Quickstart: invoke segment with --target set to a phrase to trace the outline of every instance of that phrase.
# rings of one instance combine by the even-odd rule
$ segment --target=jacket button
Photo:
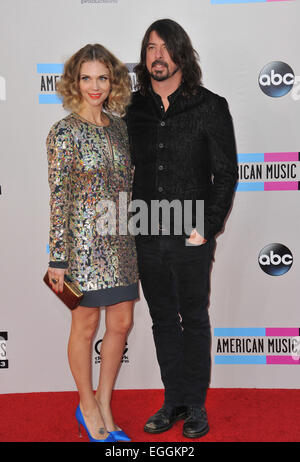
[[[163,120],[160,125],[163,127],[165,126],[165,122]]]
[[[163,187],[159,186],[161,187],[158,187],[158,191],[161,192],[163,191]]]
[[[164,144],[163,143],[159,143],[159,147],[161,150],[164,146]]]
[[[161,171],[165,168],[164,167],[163,165],[159,165],[158,169]]]

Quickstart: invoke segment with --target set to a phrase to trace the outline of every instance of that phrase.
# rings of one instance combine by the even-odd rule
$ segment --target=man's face
[[[157,81],[163,81],[168,79],[174,75],[180,68],[175,64],[171,58],[166,46],[165,42],[160,38],[156,31],[151,31],[146,52],[146,66],[152,78]]]

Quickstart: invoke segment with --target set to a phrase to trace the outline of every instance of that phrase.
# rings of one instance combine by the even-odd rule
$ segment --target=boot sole
[[[158,429],[147,428],[145,425],[144,430],[144,431],[148,433],[155,434],[163,433],[164,432],[172,428],[172,427],[178,420],[182,420],[186,418],[186,413],[182,413],[184,414],[180,414],[172,423],[165,427],[162,427]]]
[[[192,432],[190,433],[183,430],[183,436],[187,437],[188,438],[198,438],[205,435],[209,432],[209,428],[208,425],[205,429],[200,432]]]

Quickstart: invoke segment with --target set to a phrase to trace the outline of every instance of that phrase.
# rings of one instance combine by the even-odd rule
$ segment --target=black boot
[[[144,431],[150,433],[161,433],[166,431],[170,429],[177,420],[184,419],[187,415],[186,409],[187,410],[186,406],[175,407],[171,407],[164,404],[162,408],[158,411],[151,417],[149,419],[145,425]]]
[[[187,417],[183,426],[183,435],[188,438],[195,438],[203,436],[208,433],[209,429],[206,411],[204,407],[196,407],[188,406]]]

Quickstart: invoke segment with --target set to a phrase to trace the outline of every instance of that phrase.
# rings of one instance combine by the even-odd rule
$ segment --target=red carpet
[[[210,432],[205,436],[199,439],[191,440],[182,436],[182,429],[183,421],[177,422],[171,430],[159,435],[148,435],[143,430],[143,426],[148,417],[158,410],[163,400],[163,392],[159,390],[118,390],[114,392],[112,405],[116,421],[131,437],[133,442],[236,442],[300,442],[300,434],[299,418],[300,408],[300,390],[248,389],[209,389],[206,405],[210,427]],[[0,395],[0,442],[88,442],[85,432],[83,438],[78,438],[77,425],[74,415],[75,409],[78,403],[78,395],[74,392],[54,393],[8,394]]]

